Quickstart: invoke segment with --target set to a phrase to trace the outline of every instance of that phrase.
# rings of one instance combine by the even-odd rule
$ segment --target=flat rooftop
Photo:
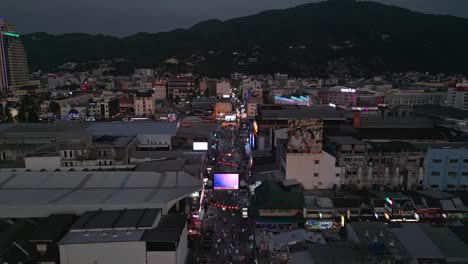
[[[307,107],[309,106],[285,105],[259,105],[257,109],[260,115],[262,120],[280,120],[303,119],[307,119],[314,118],[334,120],[346,120],[345,116],[351,113],[350,111],[338,109],[331,107],[327,105],[313,106]]]
[[[339,145],[360,145],[365,144],[365,143],[353,137],[345,136],[335,136],[333,137],[328,137],[329,140],[334,142],[338,144]]]
[[[94,123],[87,128],[86,130],[91,132],[94,136],[102,135],[115,136],[134,136],[144,134],[164,134],[175,135],[178,127],[178,122],[101,122],[97,123]]]
[[[124,228],[128,229],[145,228],[151,228],[155,223],[161,213],[161,209],[157,208],[150,209],[141,209],[119,210],[110,210],[88,211],[83,214],[70,228],[70,230],[81,230],[104,229]]]
[[[167,173],[118,171],[102,172],[72,172],[0,172],[0,218],[46,217],[52,214],[70,213],[80,215],[86,211],[95,210],[158,208],[166,212],[179,200],[202,188],[202,181],[184,172],[165,172]]]

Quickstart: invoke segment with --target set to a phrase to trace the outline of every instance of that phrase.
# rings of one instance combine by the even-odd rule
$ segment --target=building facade
[[[177,97],[182,99],[186,99],[192,93],[196,90],[195,83],[194,79],[188,78],[176,78],[174,79],[170,79],[168,82],[168,97],[175,99]]]
[[[134,99],[134,108],[135,116],[145,116],[149,117],[154,115],[155,111],[155,101],[152,93],[148,92],[139,92],[135,94]]]
[[[4,93],[18,88],[27,85],[28,81],[29,81],[27,56],[19,35],[15,33],[15,28],[1,17],[0,18],[0,90]]]
[[[448,89],[447,98],[447,106],[449,106],[464,110],[468,110],[468,83],[460,83],[462,84],[457,84],[455,88],[450,88]]]
[[[425,164],[426,170],[424,176],[424,186],[430,189],[445,190],[468,190],[468,149],[428,149]]]
[[[342,106],[351,105],[356,105],[356,90],[357,89],[340,86],[336,86],[330,88],[326,90],[319,90],[318,95],[323,104],[333,104]]]
[[[392,105],[420,105],[425,104],[440,105],[444,105],[447,97],[447,92],[426,92],[423,90],[397,90],[395,91],[390,91],[385,94],[385,98],[384,103]]]
[[[424,153],[418,150],[408,142],[364,142],[351,137],[329,137],[325,149],[337,158],[337,166],[341,168],[342,184],[353,186],[360,188],[364,187],[369,188],[378,189],[382,186],[388,186],[410,188],[419,184],[423,180],[424,166]]]

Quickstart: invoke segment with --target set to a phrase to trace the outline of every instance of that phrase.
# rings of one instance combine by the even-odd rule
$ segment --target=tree
[[[49,108],[48,110],[55,115],[60,115],[60,106],[57,102],[53,101],[52,100],[49,104]]]
[[[29,94],[28,94],[21,99],[20,106],[18,112],[18,120],[21,122],[37,122],[39,121],[39,117],[37,113],[38,111],[38,102],[34,100],[34,98]]]
[[[14,121],[12,115],[11,116],[11,111],[9,107],[7,106],[9,105],[6,105],[3,110],[4,114],[4,117],[3,122],[8,123],[12,123]]]

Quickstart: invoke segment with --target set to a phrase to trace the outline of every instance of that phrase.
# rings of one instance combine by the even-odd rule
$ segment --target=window
[[[64,151],[64,157],[67,158],[67,153],[68,152]]]
[[[440,176],[440,172],[433,171],[432,173],[431,171],[431,176]]]
[[[315,160],[315,164],[319,164],[319,160]]]
[[[64,164],[66,168],[68,166],[68,162],[66,162]]]
[[[336,177],[340,177],[340,173],[336,173]]]
[[[466,163],[464,164],[468,163],[468,159],[463,159],[463,163]]]
[[[464,189],[468,188],[468,185],[460,185],[460,188],[466,188]]]
[[[443,161],[440,159],[432,159],[432,163],[440,163]]]
[[[455,164],[453,163],[458,163],[459,160],[457,159],[451,159],[450,158],[449,163]]]
[[[451,177],[457,177],[457,172],[448,172],[448,176]]]
[[[439,185],[430,185],[430,188],[436,189],[439,188]]]
[[[314,177],[318,177],[319,175],[319,173],[314,173]]]
[[[456,185],[450,184],[449,185],[448,183],[447,188],[450,189],[456,188]]]
[[[70,157],[73,157],[73,152],[71,151],[69,151]]]
[[[468,172],[462,172],[462,176],[468,177]]]

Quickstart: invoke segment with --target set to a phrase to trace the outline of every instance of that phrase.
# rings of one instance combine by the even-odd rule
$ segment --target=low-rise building
[[[468,110],[468,83],[460,83],[453,87],[449,88],[447,94],[447,105],[456,108],[464,110]]]
[[[147,92],[139,92],[135,93],[134,98],[134,110],[135,116],[143,116],[150,117],[154,115],[155,111],[155,101],[153,93],[149,91],[145,91]]]
[[[119,101],[117,97],[113,97],[111,98],[95,98],[92,100],[94,101],[89,103],[88,114],[90,117],[94,117],[96,119],[109,119],[115,117],[117,113],[118,114],[120,109],[119,105]]]
[[[385,104],[394,105],[421,105],[425,104],[436,105],[444,105],[447,98],[447,92],[439,92],[431,91],[427,92],[424,90],[405,90],[399,89],[397,90],[391,90],[385,93],[384,102]]]
[[[195,83],[194,79],[190,78],[174,78],[168,80],[168,92],[167,94],[169,98],[176,99],[174,98],[186,99],[193,93],[194,93],[197,88],[195,85]]]
[[[378,189],[382,186],[388,185],[398,187],[410,188],[416,186],[422,181],[424,169],[424,152],[417,149],[409,142],[393,141],[395,142],[364,142],[352,137],[329,137],[325,149],[337,158],[337,166],[341,168],[342,184],[356,186],[360,188],[364,187]]]
[[[255,188],[255,191],[251,201],[250,215],[254,218],[257,228],[265,228],[271,230],[278,230],[296,228],[303,228],[305,221],[304,215],[305,205],[304,195],[302,191],[296,187],[289,189],[280,182],[264,181],[262,184]]]
[[[136,209],[132,210],[87,211],[73,224],[68,232],[59,243],[61,263],[67,264],[92,263],[125,263],[148,264],[167,263],[182,264],[186,261],[188,249],[187,236],[187,226],[185,216],[180,214],[168,215],[162,215],[160,209]]]

